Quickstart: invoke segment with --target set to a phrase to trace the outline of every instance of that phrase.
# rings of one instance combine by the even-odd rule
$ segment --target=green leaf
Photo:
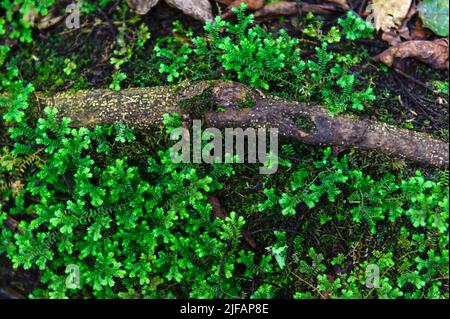
[[[418,6],[419,14],[423,22],[424,26],[430,29],[438,35],[441,36],[449,36],[449,0],[423,0]]]

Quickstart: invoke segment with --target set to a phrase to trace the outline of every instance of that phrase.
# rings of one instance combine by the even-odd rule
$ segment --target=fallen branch
[[[325,15],[345,11],[341,6],[334,3],[316,4],[312,4],[301,2],[302,3],[282,1],[269,4],[260,9],[255,13],[255,17],[258,18],[270,17],[282,15],[296,15],[299,11],[304,12],[312,12],[312,13]]]
[[[279,129],[280,134],[291,140],[312,145],[353,147],[363,150],[374,150],[404,158],[423,165],[447,169],[449,162],[449,148],[448,144],[427,135],[385,124],[344,115],[334,117],[323,107],[272,97],[237,83],[220,81],[202,81],[191,83],[184,83],[177,86],[167,86],[148,88],[137,88],[118,91],[102,90],[87,90],[74,93],[64,92],[51,97],[37,96],[37,107],[41,109],[45,106],[56,107],[61,115],[71,117],[75,126],[91,126],[97,124],[108,124],[120,122],[144,131],[160,125],[164,113],[180,113],[184,121],[203,118],[208,126],[220,128],[231,127],[270,127]],[[242,108],[243,102],[252,100],[253,108]],[[217,106],[224,110],[217,112]]]

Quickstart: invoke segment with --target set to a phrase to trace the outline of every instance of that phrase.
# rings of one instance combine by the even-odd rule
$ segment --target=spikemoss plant
[[[352,66],[360,62],[357,57],[343,56],[329,50],[329,44],[340,41],[342,33],[347,39],[354,40],[370,36],[373,31],[365,22],[352,13],[339,21],[342,31],[335,27],[326,35],[317,32],[317,26],[306,30],[316,30],[316,34],[308,33],[324,42],[315,48],[316,56],[308,61],[301,57],[300,41],[289,36],[285,30],[281,30],[278,35],[271,34],[258,25],[253,25],[254,17],[244,13],[246,7],[244,3],[240,8],[233,9],[237,19],[236,23],[222,20],[220,17],[216,17],[214,24],[209,23],[205,25],[206,36],[192,39],[193,49],[189,43],[182,43],[177,50],[173,40],[168,48],[156,47],[157,55],[168,62],[160,63],[160,72],[166,74],[168,82],[174,82],[186,77],[195,78],[221,77],[234,79],[259,89],[289,92],[298,99],[313,100],[324,103],[334,115],[348,109],[362,110],[375,99],[372,87],[363,88],[356,75],[348,71]],[[190,61],[196,61],[196,67],[191,66]],[[226,71],[219,74],[220,69]]]

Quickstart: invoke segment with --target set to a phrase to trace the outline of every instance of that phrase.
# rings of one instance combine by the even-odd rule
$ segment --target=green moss
[[[216,102],[215,102],[210,89],[206,89],[199,94],[195,96],[181,101],[179,104],[182,110],[188,114],[191,114],[193,118],[200,119],[204,119],[204,113],[209,110],[214,110],[215,108]]]
[[[312,133],[316,131],[316,126],[314,122],[312,121],[310,117],[301,115],[296,115],[293,120],[294,120],[294,122],[298,128],[307,133]]]
[[[247,93],[245,99],[239,102],[238,107],[241,109],[249,108],[253,108],[256,104],[256,102],[250,93]]]

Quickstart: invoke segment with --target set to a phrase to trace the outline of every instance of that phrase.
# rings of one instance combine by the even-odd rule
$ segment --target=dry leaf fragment
[[[259,10],[255,13],[255,17],[262,17],[278,15],[292,15],[297,13],[298,11],[297,4],[294,2],[281,1],[281,2],[270,3]]]
[[[392,46],[395,46],[401,43],[402,41],[400,35],[396,32],[394,32],[389,30],[383,32],[381,37],[383,41],[387,42],[388,43]]]
[[[392,28],[388,29],[384,29],[382,35],[382,39],[388,43],[392,46],[396,46],[405,40],[408,41],[413,40],[408,25],[409,22],[412,18],[417,12],[417,8],[414,3],[410,8],[407,14],[403,20],[400,26],[395,29]]]
[[[166,0],[167,4],[178,9],[182,11],[186,14],[198,20],[205,22],[212,22],[214,18],[213,17],[211,3],[207,0]]]
[[[411,36],[413,40],[423,40],[430,37],[432,34],[432,32],[430,30],[426,29],[424,29],[422,21],[419,19],[417,19],[415,23],[415,25],[412,31]]]
[[[449,69],[449,55],[448,51],[449,47],[449,42],[448,38],[443,38],[432,41],[408,41],[392,47],[388,49],[376,57],[375,59],[391,67],[394,63],[395,59],[415,58],[427,64],[436,69]]]
[[[243,3],[247,4],[247,9],[252,10],[257,10],[264,7],[265,1],[266,0],[233,0],[228,6],[227,10],[222,16],[223,20],[231,16],[232,14],[231,8],[238,7]],[[222,0],[221,3],[228,3],[228,1],[224,1]]]
[[[186,14],[198,20],[205,22],[212,22],[214,19],[212,12],[212,8],[210,2],[207,0],[166,0],[167,4],[178,9],[182,11]]]
[[[57,13],[55,7],[52,7],[46,15],[41,15],[33,8],[23,14],[23,20],[27,23],[32,27],[36,27],[40,30],[44,30],[52,27],[58,24],[65,19],[65,15],[61,15],[57,16]]]
[[[391,29],[389,30],[383,31],[382,36],[382,40],[388,43],[392,46],[395,46],[399,44],[404,40],[408,41],[412,40],[412,38],[409,30],[407,26],[403,26],[396,30]]]
[[[265,5],[265,0],[234,0],[229,5],[229,9],[235,7],[239,7],[242,3],[246,3],[247,7],[247,9],[252,10],[257,10],[261,8]]]
[[[187,15],[204,22],[212,22],[213,20],[212,8],[210,2],[207,0],[165,0],[169,5],[178,9],[182,11]],[[152,8],[158,4],[160,0],[127,0],[129,7],[135,10],[138,14],[143,15],[147,14]]]
[[[372,23],[377,30],[387,30],[391,28],[396,28],[401,25],[404,19],[407,15],[411,6],[412,0],[373,0],[367,9],[370,13],[368,20]]]
[[[159,3],[159,0],[127,0],[128,6],[136,11],[139,15],[143,15],[147,14],[150,10],[151,9]]]
[[[54,17],[54,16],[49,15],[45,17],[39,21],[37,26],[39,30],[44,30],[52,27],[58,24],[62,21],[64,20],[64,16],[58,16]]]

